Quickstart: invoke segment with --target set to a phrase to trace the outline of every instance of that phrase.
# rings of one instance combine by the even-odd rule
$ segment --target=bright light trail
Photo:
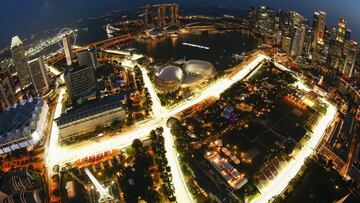
[[[169,127],[168,129],[166,125],[163,125],[164,132],[163,134],[165,141],[166,157],[168,161],[168,163],[171,169],[172,179],[172,181],[174,185],[175,191],[175,195],[177,199],[177,202],[189,203],[194,202],[194,201],[190,193],[186,183],[184,179],[183,174],[181,168],[179,164],[177,153],[175,149],[174,148],[174,141],[171,133]]]
[[[162,106],[160,100],[157,95],[154,88],[153,87],[152,83],[148,75],[148,74],[147,70],[143,67],[139,66],[142,68],[140,68],[142,72],[144,83],[145,86],[148,90],[152,100],[153,104],[152,106],[153,114],[157,116],[158,115],[162,115],[165,109]]]
[[[192,47],[199,48],[209,50],[210,48],[210,47],[198,45],[197,44],[185,43],[185,42],[181,44],[183,45]]]
[[[52,166],[56,164],[60,165],[69,162],[73,162],[80,159],[114,149],[124,148],[131,145],[132,141],[137,138],[142,139],[146,137],[150,131],[159,126],[165,126],[166,122],[169,117],[174,116],[180,112],[210,97],[214,96],[219,97],[220,93],[227,89],[234,83],[241,79],[241,76],[245,76],[249,73],[249,69],[254,70],[252,69],[258,65],[256,63],[262,61],[257,58],[257,62],[253,62],[249,64],[252,67],[248,69],[246,68],[241,70],[231,79],[223,78],[210,85],[195,98],[186,102],[182,105],[170,110],[168,110],[162,107],[150,80],[147,76],[146,70],[142,68],[145,85],[148,89],[153,101],[153,106],[154,118],[139,123],[132,128],[126,131],[111,137],[105,137],[98,141],[91,140],[68,146],[61,146],[57,144],[58,136],[58,128],[55,122],[53,122],[49,148],[50,152],[47,157],[48,173],[52,174]],[[166,135],[167,139],[166,143],[167,149],[167,156],[171,165],[172,171],[175,181],[174,185],[175,189],[176,197],[180,200],[187,202],[194,202],[183,179],[180,167],[178,164],[176,152],[173,146],[172,136]],[[60,117],[62,106],[62,101],[66,90],[61,88],[54,118]],[[135,63],[128,63],[129,67],[134,67]],[[260,55],[258,57],[264,57]]]
[[[163,126],[164,130],[165,145],[167,153],[166,155],[170,166],[177,200],[183,202],[194,202],[184,180],[177,158],[177,153],[173,146],[173,139],[168,128],[166,126],[166,122],[169,117],[174,116],[186,109],[191,107],[211,97],[217,97],[233,84],[243,79],[250,73],[259,69],[259,64],[265,59],[269,59],[266,55],[258,54],[255,58],[229,78],[228,77],[222,78],[211,84],[194,98],[172,109],[167,109],[162,106],[145,69],[141,66],[145,85],[148,89],[153,102],[153,118],[138,123],[131,128],[114,136],[108,137],[104,137],[97,141],[91,140],[68,146],[60,146],[57,144],[58,136],[58,129],[55,122],[53,122],[49,147],[49,153],[46,157],[48,173],[52,174],[52,166],[56,164],[60,165],[93,155],[114,149],[122,149],[131,145],[134,139],[143,139],[147,137],[150,131],[159,126]],[[301,151],[296,154],[295,159],[281,169],[278,176],[265,187],[262,195],[254,200],[256,202],[266,202],[274,196],[281,193],[288,184],[291,179],[297,174],[303,164],[305,159],[310,155],[322,137],[327,126],[333,118],[336,112],[336,108],[327,102],[323,101],[329,105],[326,115],[320,121],[314,131],[313,135]],[[60,117],[62,106],[62,101],[65,93],[65,89],[61,88],[54,116],[54,118]],[[134,67],[135,63],[127,59],[129,67]],[[300,87],[305,89],[305,85]]]
[[[58,144],[57,144],[59,132],[58,134],[58,128],[56,123],[54,120],[60,116],[62,111],[63,100],[66,92],[65,88],[60,88],[58,99],[56,104],[55,111],[53,117],[53,121],[52,123],[49,144],[47,148],[46,158],[46,162],[48,166],[52,166],[54,156],[56,156],[59,148]],[[48,171],[52,171],[52,168],[51,170]]]
[[[85,172],[98,191],[100,193],[101,197],[110,198],[111,198],[111,197],[108,192],[98,181],[89,170],[88,168],[85,168]]]

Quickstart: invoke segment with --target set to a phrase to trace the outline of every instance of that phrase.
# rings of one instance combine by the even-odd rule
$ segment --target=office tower
[[[248,17],[249,25],[251,28],[255,28],[257,19],[256,9],[253,7],[249,7],[248,13]]]
[[[344,18],[340,18],[338,24],[338,28],[336,37],[336,41],[340,43],[343,43],[345,41],[346,31],[346,20]]]
[[[265,6],[258,8],[257,19],[257,23],[256,28],[262,33],[271,33],[274,31],[275,21],[274,11],[270,8],[264,7]]]
[[[297,12],[293,11],[292,11],[290,15],[290,24],[292,28],[297,28],[301,26],[304,22],[305,18]]]
[[[166,25],[166,20],[167,16],[166,9],[166,5],[161,5],[161,18],[159,19],[161,27],[165,27]]]
[[[336,40],[338,31],[336,27],[335,26],[331,26],[329,30],[329,34],[328,34],[331,41],[331,42],[335,42]]]
[[[37,93],[41,95],[42,94],[49,89],[49,79],[47,73],[47,71],[44,64],[43,59],[42,57],[39,57],[28,62],[29,71],[32,82],[33,85]]]
[[[283,37],[282,39],[282,43],[281,48],[284,52],[289,53],[290,53],[291,43],[291,38],[289,37]]]
[[[70,41],[70,36],[68,35],[66,36],[62,39],[63,45],[64,50],[67,64],[69,66],[73,64],[74,54],[73,55],[72,45]]]
[[[25,49],[22,42],[18,36],[16,36],[12,38],[11,45],[11,52],[14,65],[16,69],[17,75],[20,81],[21,85],[22,88],[30,83],[30,79],[27,65],[25,53]]]
[[[96,69],[98,65],[98,63],[95,49],[90,49],[82,51],[78,53],[77,54],[78,64],[81,66],[90,66],[94,69]]]
[[[179,5],[174,3],[170,3],[172,4],[159,4],[151,5],[149,4],[144,7],[144,25],[147,27],[154,26],[158,28],[162,28],[168,25],[172,26],[175,25],[179,24]],[[169,10],[169,16],[168,14],[167,10],[168,12]]]
[[[351,38],[351,34],[352,30],[351,29],[347,29],[345,35],[345,40],[350,40]]]
[[[343,52],[345,60],[344,63],[342,70],[342,73],[347,77],[352,77],[356,60],[357,55],[359,51],[358,45],[357,42],[353,41],[346,41],[344,45],[344,49]]]
[[[151,7],[148,3],[144,8],[144,23],[145,27],[148,27],[149,25],[150,11]]]
[[[173,25],[177,25],[179,22],[179,6],[178,4],[174,4],[174,3],[170,5],[170,24]]]
[[[306,34],[305,35],[304,48],[303,52],[306,54],[310,54],[311,49],[313,40],[313,33],[311,29],[307,28]]]
[[[157,6],[157,27],[161,28],[166,26],[166,5],[160,4],[158,5]]]
[[[291,55],[294,56],[301,56],[303,52],[304,42],[305,41],[306,27],[305,25],[300,25],[296,30],[296,31],[292,45],[291,51]]]
[[[12,85],[10,81],[9,77],[5,76],[2,79],[1,77],[0,88],[0,104],[2,108],[5,108],[12,105],[12,104],[15,99],[15,93]]]
[[[324,38],[326,22],[326,13],[322,11],[318,11],[320,12],[315,12],[313,18],[313,29],[314,33],[313,46],[314,48],[319,42],[319,44],[323,44],[324,42]]]
[[[278,12],[276,16],[275,14],[274,21],[274,30],[277,31],[280,29],[280,18],[278,14]]]
[[[73,101],[79,98],[88,96],[89,95],[93,93],[96,87],[96,82],[93,68],[90,66],[74,66],[70,68],[65,70],[64,76],[65,82],[66,85],[70,96]]]

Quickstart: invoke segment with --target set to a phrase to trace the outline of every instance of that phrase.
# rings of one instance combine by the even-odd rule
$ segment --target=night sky
[[[46,29],[50,29],[60,25],[68,24],[76,20],[90,16],[95,16],[106,11],[119,9],[134,8],[148,3],[161,2],[174,2],[172,1],[140,0],[45,0],[1,0],[0,7],[0,48],[9,45],[12,35],[27,36],[32,33],[37,33]],[[198,6],[209,5],[221,5],[229,7],[243,8],[247,9],[249,5],[257,6],[262,5],[270,6],[275,9],[281,8],[285,10],[296,10],[312,21],[312,15],[315,10],[323,10],[327,12],[328,16],[327,25],[336,25],[338,17],[345,17],[348,21],[348,25],[353,31],[353,38],[360,40],[360,0],[265,0],[177,0],[177,2],[184,6],[194,5]]]

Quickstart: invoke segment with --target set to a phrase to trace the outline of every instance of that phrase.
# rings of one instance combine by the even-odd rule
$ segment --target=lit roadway
[[[164,130],[165,146],[167,154],[166,154],[170,167],[177,200],[184,202],[194,202],[185,182],[184,178],[177,159],[177,153],[174,147],[174,142],[169,130],[166,126],[166,122],[169,117],[174,116],[186,109],[199,103],[210,97],[217,97],[237,81],[241,80],[258,66],[263,60],[267,58],[265,55],[259,54],[241,68],[236,70],[231,76],[222,78],[213,83],[206,88],[194,98],[188,101],[182,103],[172,109],[167,109],[162,107],[145,69],[141,68],[143,75],[145,85],[148,89],[153,102],[153,118],[138,123],[129,129],[114,136],[104,137],[98,140],[85,141],[71,146],[62,146],[58,145],[58,129],[55,122],[53,122],[49,147],[49,152],[46,157],[48,173],[52,175],[52,167],[56,164],[61,165],[69,162],[73,162],[79,159],[114,149],[124,148],[131,145],[132,141],[137,138],[144,139],[148,136],[149,132],[157,127],[162,126]],[[294,159],[290,162],[274,180],[269,183],[269,186],[264,188],[262,195],[255,200],[257,202],[265,202],[281,192],[287,186],[289,181],[297,174],[303,164],[305,159],[310,155],[320,140],[327,126],[335,115],[336,108],[330,104],[326,115],[319,123],[307,145],[302,150],[298,152]],[[54,119],[60,116],[63,103],[62,102],[65,93],[65,89],[60,89],[59,97],[54,116]],[[130,61],[126,61],[129,67],[136,65]]]

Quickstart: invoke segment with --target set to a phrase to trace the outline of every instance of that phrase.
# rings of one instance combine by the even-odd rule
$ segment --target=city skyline
[[[107,3],[97,0],[91,0],[92,3],[88,4],[86,0],[73,1],[69,0],[54,1],[50,0],[20,0],[10,1],[6,0],[2,5],[0,9],[0,25],[7,28],[0,40],[0,49],[9,46],[8,40],[15,35],[28,38],[32,34],[39,34],[43,31],[67,25],[81,19],[85,19],[89,17],[94,17],[103,13],[121,9],[134,9],[147,3],[160,2],[156,0],[144,0],[133,2],[126,2],[123,0],[107,0]],[[280,9],[292,11],[293,10],[298,12],[311,21],[314,10],[322,10],[328,13],[328,17],[327,26],[337,26],[338,18],[344,18],[348,21],[348,26],[352,28],[354,37],[358,42],[360,39],[360,25],[355,21],[360,20],[360,13],[355,10],[360,6],[360,2],[353,0],[347,0],[341,3],[342,9],[337,9],[338,4],[338,0],[332,0],[328,1],[322,0],[314,2],[310,0],[302,1],[293,1],[285,3],[281,0],[274,0],[236,1],[228,0],[222,1],[216,0],[206,1],[199,1],[195,2],[186,0],[178,0],[177,2],[184,4],[183,7],[194,8],[201,11],[201,7],[208,6],[212,7],[217,6],[223,6],[236,11],[234,14],[244,18],[247,14],[247,8],[250,6],[269,6],[275,10]],[[175,1],[164,1],[170,3]],[[30,19],[26,16],[32,16]]]
[[[126,4],[127,11],[119,0],[87,0],[34,0],[27,2],[15,0],[20,5],[10,11],[20,12],[27,6],[27,10],[16,19],[10,18],[9,31],[14,32],[8,42],[10,49],[1,52],[0,65],[0,202],[100,203],[175,202],[184,203],[207,202],[229,203],[233,202],[248,203],[360,202],[360,48],[352,22],[359,23],[358,17],[336,16],[334,5],[348,7],[348,4],[319,0],[311,6],[294,2],[287,4],[280,0],[248,2],[224,0],[218,7],[220,0],[200,1],[193,4],[186,1],[142,1]],[[57,29],[33,35],[29,39],[17,29],[21,20],[25,32],[51,26]],[[28,21],[23,17],[37,11],[39,12]],[[76,23],[58,26],[59,22],[68,23],[76,18]],[[0,33],[1,39],[6,37],[10,33]],[[103,13],[111,7],[112,11]]]

